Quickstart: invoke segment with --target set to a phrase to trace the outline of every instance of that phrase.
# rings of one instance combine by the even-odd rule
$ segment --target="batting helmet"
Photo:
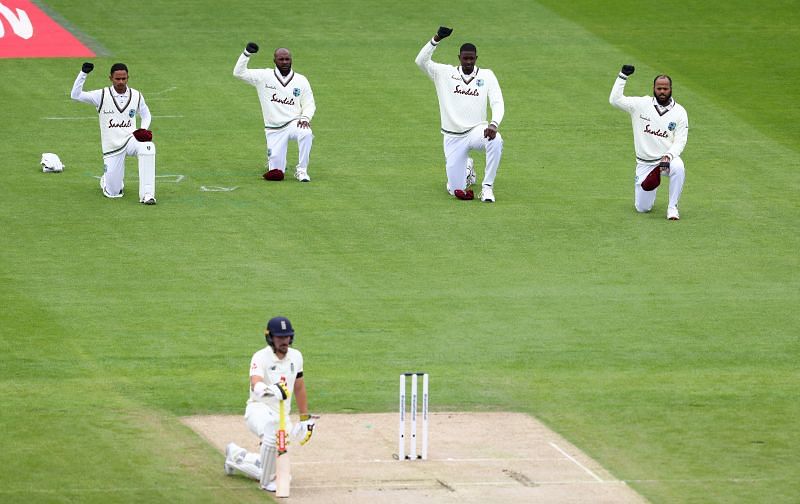
[[[287,317],[278,316],[270,319],[267,324],[265,337],[268,345],[274,348],[272,337],[275,336],[291,336],[290,343],[293,343],[294,331],[290,322]]]

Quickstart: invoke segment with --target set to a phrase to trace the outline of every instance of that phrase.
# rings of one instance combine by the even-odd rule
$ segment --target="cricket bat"
[[[290,467],[290,461],[287,446],[286,417],[286,411],[285,404],[290,398],[279,402],[279,425],[276,438],[277,447],[276,454],[276,497],[285,498],[290,496],[290,482],[291,478]]]

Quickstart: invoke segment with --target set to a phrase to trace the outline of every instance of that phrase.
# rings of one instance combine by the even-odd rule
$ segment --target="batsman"
[[[260,482],[261,488],[271,492],[277,492],[278,496],[287,496],[290,478],[287,452],[284,444],[278,442],[290,438],[305,446],[312,436],[316,417],[309,413],[307,395],[303,372],[303,358],[301,352],[291,347],[294,339],[294,329],[286,317],[278,316],[270,319],[265,330],[267,346],[253,354],[250,366],[250,389],[245,414],[245,420],[248,427],[260,440],[260,453],[250,452],[234,443],[227,444],[224,468],[226,475],[234,475],[237,471]],[[298,406],[300,422],[293,427],[289,419],[292,397]]]

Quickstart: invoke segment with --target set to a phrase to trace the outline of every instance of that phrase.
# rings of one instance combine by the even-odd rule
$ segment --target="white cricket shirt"
[[[475,67],[471,75],[463,74],[461,67],[432,62],[431,57],[438,44],[431,39],[421,50],[414,61],[434,82],[439,103],[442,134],[449,136],[463,136],[477,126],[487,126],[487,103],[491,109],[492,113],[491,123],[499,127],[504,115],[504,103],[502,93],[495,74],[491,70]]]
[[[671,159],[681,154],[687,142],[689,125],[687,113],[683,107],[672,99],[668,105],[664,107],[660,106],[654,96],[628,97],[623,94],[627,78],[624,74],[620,73],[613,85],[609,99],[611,105],[627,112],[631,115],[636,158],[644,162],[654,162],[660,160],[664,155],[668,155]]]
[[[262,110],[263,118],[266,129],[280,129],[286,126],[294,120],[304,120],[310,122],[314,115],[316,108],[312,90],[308,80],[302,75],[291,70],[288,76],[284,76],[276,69],[248,69],[249,56],[242,53],[235,66],[233,72],[234,76],[256,87]]]
[[[298,375],[302,377],[303,367],[303,358],[301,352],[293,348],[289,348],[286,355],[283,359],[278,359],[271,347],[267,346],[254,354],[251,360],[250,376],[260,376],[268,386],[284,380],[290,393],[294,394],[294,386]],[[251,388],[248,403],[259,402],[266,404],[278,414],[279,408],[279,400],[272,396],[258,397]],[[291,406],[291,401],[287,401],[286,415],[290,414]]]

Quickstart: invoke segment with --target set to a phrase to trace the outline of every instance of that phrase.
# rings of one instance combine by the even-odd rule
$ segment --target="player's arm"
[[[233,75],[238,78],[253,85],[256,85],[258,80],[255,73],[251,70],[248,69],[249,57],[259,51],[258,45],[253,42],[249,42],[242,53],[239,57],[233,70]]]
[[[99,107],[102,94],[102,90],[98,90],[87,92],[83,91],[83,87],[89,73],[93,70],[94,66],[92,63],[86,62],[82,64],[82,68],[75,80],[70,95],[73,100],[91,104],[96,107]]]
[[[301,115],[298,121],[298,126],[302,128],[308,128],[316,110],[315,102],[312,90],[310,84],[306,81],[306,85],[300,97]]]
[[[315,421],[318,417],[310,414],[309,412],[306,389],[302,372],[300,372],[296,378],[294,386],[294,396],[299,412],[299,416],[300,422],[297,426],[298,431],[296,437],[300,437],[300,445],[306,445],[312,436],[315,425]]]
[[[255,375],[251,375],[250,379],[251,385],[251,390],[260,398],[271,397],[275,397],[280,400],[284,400],[288,398],[289,394],[288,388],[284,382],[280,382],[273,384],[267,384],[262,376]]]
[[[304,379],[301,372],[295,380],[293,393],[298,409],[299,413],[301,416],[309,414],[307,395]]]
[[[495,138],[497,130],[504,117],[504,102],[502,92],[496,77],[493,73],[491,73],[488,89],[488,96],[490,108],[492,113],[491,120],[483,135],[491,140]]]
[[[152,116],[148,106],[145,101],[144,96],[140,94],[140,101],[138,111],[141,119],[140,122],[140,129],[149,129],[152,120]]]
[[[437,64],[432,62],[431,58],[433,53],[441,40],[449,36],[452,33],[453,29],[441,26],[430,41],[425,44],[416,57],[415,62],[422,70],[431,76],[433,76],[435,68]]]
[[[688,117],[684,115],[681,119],[677,121],[674,139],[672,146],[668,150],[666,156],[669,156],[670,160],[675,157],[680,156],[685,147],[688,140],[688,132],[689,126],[688,121]]]
[[[635,101],[633,98],[624,96],[624,88],[627,82],[628,77],[634,73],[634,67],[631,65],[623,65],[612,88],[609,98],[609,103],[613,106],[631,113],[635,107]]]

